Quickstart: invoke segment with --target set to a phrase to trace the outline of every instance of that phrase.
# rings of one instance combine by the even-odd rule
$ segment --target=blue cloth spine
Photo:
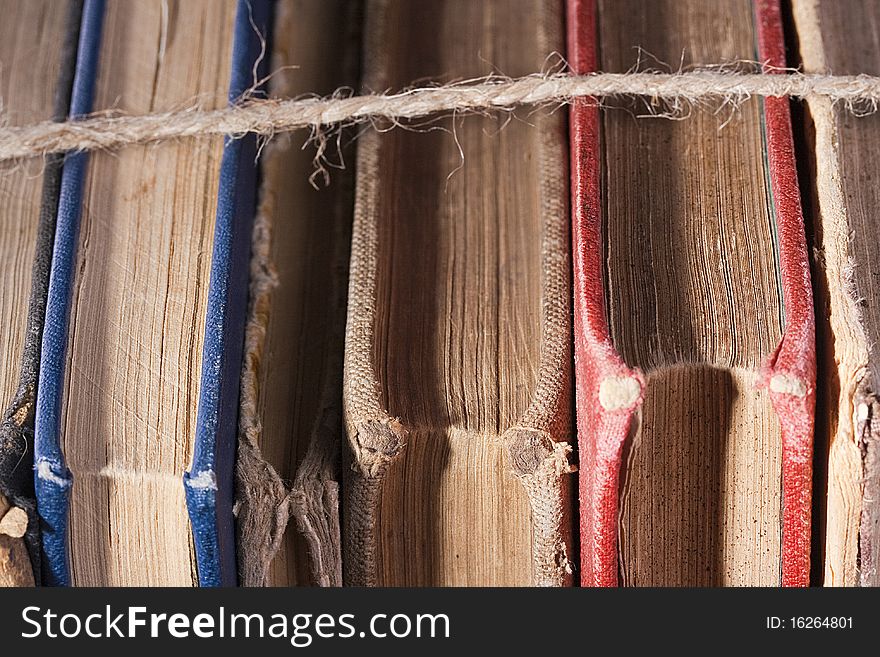
[[[240,377],[247,304],[249,265],[257,184],[257,143],[254,135],[226,139],[221,166],[209,292],[195,445],[192,466],[183,478],[196,552],[200,586],[235,586],[237,582],[233,506],[234,471],[237,437]],[[233,104],[258,84],[264,73],[271,8],[269,0],[239,0],[235,22],[232,69],[228,101]]]
[[[74,279],[83,187],[88,160],[88,153],[70,153],[65,157],[59,196],[56,233],[54,242],[41,353],[35,425],[34,461],[37,508],[41,525],[43,584],[53,586],[69,586],[70,578],[67,545],[67,521],[72,477],[65,463],[60,444],[61,420],[68,338],[69,318]],[[92,111],[104,11],[104,0],[86,0],[84,5],[69,118],[74,119]]]

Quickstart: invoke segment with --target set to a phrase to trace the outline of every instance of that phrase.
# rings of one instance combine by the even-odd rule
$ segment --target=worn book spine
[[[581,583],[588,586],[616,586],[618,581],[618,526],[619,492],[623,452],[642,401],[644,379],[641,372],[628,368],[613,345],[606,316],[601,205],[599,109],[588,99],[576,101],[570,111],[571,134],[575,319],[575,353],[580,464]],[[786,330],[776,351],[766,360],[762,376],[780,420],[783,446],[782,585],[803,587],[809,583],[811,476],[815,389],[815,345],[812,295],[787,98],[769,98],[764,104],[765,136],[780,255],[779,259],[786,316]],[[576,73],[585,74],[597,70],[596,8],[594,0],[568,0],[568,60]],[[776,0],[758,0],[753,4],[757,20],[759,57],[768,73],[785,66],[783,34],[779,5]]]
[[[825,319],[818,326],[817,342],[820,346],[818,405],[821,410],[816,428],[817,508],[814,575],[824,586],[880,586],[880,425],[876,420],[880,407],[877,396],[880,367],[876,352],[880,330],[880,312],[876,298],[880,264],[876,236],[879,193],[874,178],[876,156],[880,145],[880,115],[873,112],[862,113],[817,95],[806,98],[804,145],[812,194],[804,196],[812,201],[814,276],[818,317]],[[876,46],[880,9],[875,2],[842,3],[832,0],[793,0],[792,13],[804,73],[822,75],[879,75],[880,55]]]
[[[771,97],[764,100],[765,135],[771,187],[776,214],[786,327],[781,343],[765,364],[764,379],[780,421],[783,445],[782,502],[782,586],[808,586],[810,574],[813,432],[814,428],[816,373],[815,321],[809,260],[806,245],[795,158],[788,98]],[[758,54],[765,72],[782,73],[787,64],[781,11],[779,0],[756,0],[755,9],[758,37]]]
[[[342,574],[339,499],[343,348],[353,194],[354,133],[312,135],[303,131],[274,138],[262,151],[258,210],[254,227],[249,306],[242,376],[236,487],[239,582],[241,586],[341,586]],[[361,3],[339,0],[316,3],[282,0],[276,3],[272,44],[270,98],[294,98],[304,93],[329,94],[358,83]]]
[[[256,138],[252,135],[237,139],[227,138],[221,169],[198,416],[198,424],[192,467],[183,477],[192,526],[201,585],[233,585],[236,581],[232,496],[239,381],[247,287],[248,265],[256,183]],[[69,493],[73,480],[61,449],[60,426],[65,376],[71,299],[75,279],[83,187],[88,161],[86,152],[66,155],[62,177],[42,348],[35,428],[35,488],[42,529],[42,546],[45,584],[70,585],[67,538]],[[270,2],[242,2],[238,6],[229,99],[231,103],[247,92],[257,92],[262,73],[259,63],[267,32]],[[70,114],[73,119],[91,111],[105,9],[103,0],[85,0]]]
[[[64,159],[60,186],[55,236],[49,278],[44,327],[42,338],[35,421],[34,456],[34,477],[37,506],[41,525],[42,565],[42,582],[47,585],[68,585],[70,581],[69,563],[67,549],[67,520],[72,479],[61,450],[60,437],[61,408],[64,384],[70,308],[73,288],[83,186],[89,154],[81,152],[67,154]],[[82,16],[69,116],[74,119],[91,112],[96,77],[104,11],[104,0],[85,0]]]
[[[575,100],[570,109],[572,228],[576,401],[579,450],[579,467],[581,566],[581,584],[592,586],[614,586],[617,582],[617,515],[622,452],[634,414],[642,400],[643,377],[640,372],[628,368],[612,343],[605,306],[600,174],[601,142],[598,105],[594,100],[584,98]],[[597,70],[596,11],[595,0],[569,0],[567,4],[568,62],[575,73],[586,74]]]
[[[195,546],[200,586],[235,586],[237,581],[233,503],[239,397],[247,304],[249,265],[257,186],[257,142],[255,134],[227,138],[221,165],[201,378],[194,452],[191,466],[183,479]],[[271,3],[267,0],[239,0],[235,22],[229,100],[232,104],[246,94],[259,93],[266,66],[265,48],[269,37]]]
[[[432,160],[428,150],[416,156],[397,147],[394,139],[416,139],[408,134],[368,130],[359,139],[343,389],[346,428],[343,533],[345,584],[356,585],[419,582],[488,582],[487,563],[470,562],[468,540],[477,552],[477,538],[459,535],[460,545],[443,553],[429,539],[407,536],[405,523],[448,523],[490,518],[502,532],[519,524],[526,524],[525,563],[518,572],[497,575],[505,580],[557,587],[571,582],[568,479],[570,364],[569,275],[565,156],[558,116],[537,113],[529,119],[540,132],[540,143],[508,160],[497,142],[483,147],[505,159],[504,167],[487,158],[482,170],[475,163],[447,173],[447,162],[439,154],[426,175],[407,177]],[[522,408],[489,429],[481,425],[475,436],[504,450],[504,466],[485,457],[476,446],[454,466],[445,465],[442,456],[419,459],[420,450],[433,449],[442,454],[446,429],[466,426],[461,418],[437,420],[427,412],[414,412],[405,405],[418,399],[419,391],[383,378],[387,361],[400,360],[411,351],[426,350],[443,331],[399,301],[395,309],[386,291],[395,284],[387,262],[408,250],[439,248],[404,233],[389,240],[390,228],[401,214],[429,236],[441,218],[460,228],[484,211],[487,261],[501,240],[497,225],[528,226],[525,213],[534,212],[539,220],[533,289],[516,291],[537,310],[521,320],[539,335],[534,377],[504,372],[503,347],[494,346],[496,326],[483,327],[494,361],[490,367],[457,344],[473,369],[464,375],[466,386],[491,388],[495,368],[527,392]],[[506,20],[526,8],[526,3],[432,3],[419,13],[406,3],[373,2],[368,6],[365,36],[365,88],[378,89],[409,83],[410,72],[400,62],[413,62],[423,46],[432,56],[420,55],[442,75],[469,75],[473,72],[449,68],[449,53],[432,62],[435,45],[399,37],[399,24],[419,19],[426,23],[459,20],[459,53],[466,59],[482,42],[498,49],[494,57],[510,56],[503,48]],[[411,509],[423,517],[405,518],[382,503],[405,467],[435,495],[440,494],[438,479],[455,466],[462,470],[461,481],[472,483],[475,497],[429,510],[429,502],[416,502]],[[453,243],[435,265],[427,253],[409,295],[441,296],[430,277],[442,278],[469,255],[461,243]],[[505,214],[494,195],[503,196],[505,179],[534,162],[541,167],[532,180],[536,202]],[[528,507],[510,505],[499,513],[479,502],[496,496],[507,473]],[[464,187],[432,190],[446,176],[474,184],[474,199],[444,217],[445,207],[464,198]],[[389,312],[415,325],[425,322],[424,334],[407,333],[395,343],[384,317]],[[405,369],[427,381],[434,376],[456,376],[451,359],[434,371],[423,361],[412,361]],[[466,397],[455,389],[437,389],[441,398],[428,404],[442,416]],[[544,51],[551,28],[538,22],[523,33]],[[453,298],[480,291],[479,282],[458,279],[447,293]],[[560,18],[561,4],[541,3],[534,13],[554,25]],[[400,202],[406,193],[429,198],[436,192],[438,200],[433,207]],[[462,139],[466,162],[480,138],[478,129]],[[491,417],[499,412],[488,393],[479,403]],[[511,281],[524,276],[513,263],[507,271],[503,263]],[[495,555],[499,564],[512,555]],[[457,317],[449,323],[469,327]],[[502,137],[520,126],[500,131]],[[531,346],[514,342],[521,351]],[[409,493],[407,503],[421,493]]]
[[[37,237],[34,254],[24,347],[21,355],[18,386],[0,421],[0,541],[10,542],[10,552],[16,556],[15,576],[7,581],[24,585],[41,582],[41,556],[39,524],[36,507],[33,472],[34,419],[42,336],[44,323],[63,158],[56,154],[46,158],[43,169],[42,194]],[[55,89],[52,120],[63,121],[68,115],[75,68],[77,47],[82,11],[82,0],[70,0],[67,4],[66,32],[61,47],[61,67]],[[20,523],[13,523],[17,514],[21,520],[21,510],[25,515],[25,528],[22,535]],[[0,581],[5,566],[0,562]]]

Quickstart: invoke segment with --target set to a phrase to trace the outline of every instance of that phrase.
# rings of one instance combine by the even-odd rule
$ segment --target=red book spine
[[[570,109],[570,133],[572,189],[576,396],[580,473],[581,583],[588,586],[615,586],[617,582],[617,538],[618,492],[622,453],[633,414],[641,402],[642,375],[628,368],[613,346],[605,312],[602,254],[599,110],[594,100],[584,98],[575,100]],[[567,7],[568,61],[575,74],[586,74],[596,70],[595,0],[569,0]],[[605,392],[618,386],[624,393],[618,397],[610,394],[599,395]]]
[[[805,586],[809,585],[812,478],[812,464],[816,367],[814,310],[808,256],[796,169],[788,98],[773,97],[764,100],[766,144],[779,243],[779,254],[785,310],[786,327],[781,343],[766,363],[763,377],[781,424],[783,452],[782,586]],[[782,22],[779,0],[755,0],[759,58],[764,65],[764,73],[782,73],[786,63]]]
[[[572,190],[576,393],[580,474],[581,584],[587,586],[616,586],[618,578],[618,521],[619,487],[623,452],[633,416],[642,402],[643,375],[627,366],[613,347],[605,312],[602,254],[599,109],[592,99],[577,99],[570,108],[570,133]],[[815,395],[815,346],[812,292],[795,164],[788,98],[769,98],[765,100],[766,142],[779,239],[780,261],[787,324],[782,341],[764,368],[762,381],[770,390],[771,399],[781,422],[783,446],[783,507],[782,584],[787,586],[808,585],[809,578],[812,439]],[[589,74],[597,69],[595,0],[567,0],[568,61],[575,74]],[[767,72],[785,66],[784,43],[778,0],[755,0],[760,56]]]

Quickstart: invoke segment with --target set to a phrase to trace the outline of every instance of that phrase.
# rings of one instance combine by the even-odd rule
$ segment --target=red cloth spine
[[[570,108],[570,132],[572,191],[576,392],[580,474],[581,583],[585,586],[616,586],[618,575],[617,527],[622,453],[634,414],[642,402],[643,375],[626,366],[612,344],[605,312],[602,256],[599,111],[595,100],[578,98]],[[812,436],[815,394],[815,346],[813,307],[809,268],[795,164],[788,101],[784,98],[769,98],[765,100],[766,141],[780,247],[780,264],[786,313],[786,328],[782,341],[765,366],[761,382],[771,388],[771,398],[781,423],[783,446],[783,507],[782,584],[788,586],[807,585],[809,576]],[[568,61],[574,73],[587,74],[597,70],[595,0],[567,0]],[[771,67],[784,67],[784,46],[778,0],[755,0],[760,56]],[[631,378],[633,393],[624,404],[600,404],[600,388],[605,380]]]
[[[640,393],[629,405],[607,411],[599,402],[600,385],[606,377],[630,377],[642,384],[641,374],[628,369],[613,346],[605,313],[602,257],[599,110],[592,99],[577,99],[570,108],[570,130],[572,178],[575,356],[577,420],[579,437],[581,557],[581,584],[588,586],[615,586],[617,582],[617,530],[619,478],[623,446],[628,434],[633,413],[641,402]],[[567,13],[568,39],[568,61],[574,72],[581,74],[592,72],[596,69],[595,0],[569,0]]]
[[[765,131],[771,186],[776,215],[786,326],[782,341],[765,366],[764,383],[770,387],[772,403],[780,419],[783,447],[782,585],[787,586],[805,586],[809,585],[811,515],[813,430],[814,426],[816,362],[815,343],[815,323],[809,263],[796,169],[788,98],[773,97],[764,99]],[[786,62],[782,22],[779,0],[755,0],[759,58],[764,64],[764,72],[784,74]],[[772,381],[776,375],[804,384],[800,395],[775,390]]]

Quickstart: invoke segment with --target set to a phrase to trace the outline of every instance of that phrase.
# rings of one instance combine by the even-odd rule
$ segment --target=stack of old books
[[[880,319],[877,225],[880,205],[872,162],[880,150],[880,119],[819,98],[791,104],[788,98],[744,98],[735,106],[661,106],[632,94],[600,103],[583,97],[564,108],[523,106],[498,114],[458,114],[293,132],[259,140],[254,134],[200,137],[10,161],[0,165],[0,392],[5,406],[0,437],[0,585],[699,585],[877,585],[880,581],[880,428],[874,426]],[[0,0],[0,121],[11,126],[77,119],[96,112],[142,115],[181,109],[208,110],[249,98],[386,92],[493,76],[693,69],[725,65],[741,72],[880,73],[880,8],[865,2],[750,0],[427,0]]]

